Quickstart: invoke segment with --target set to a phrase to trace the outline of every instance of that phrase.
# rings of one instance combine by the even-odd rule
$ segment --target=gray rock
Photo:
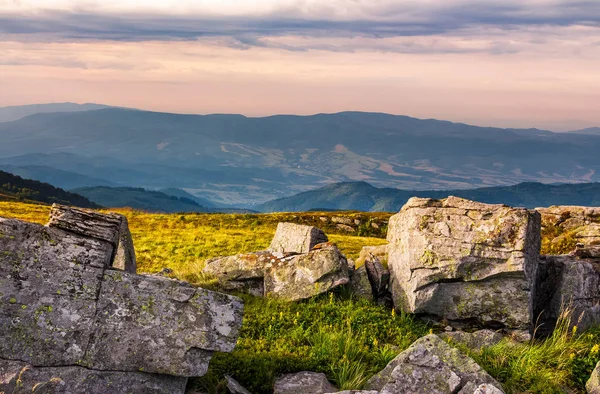
[[[93,394],[119,393],[138,394],[170,394],[185,393],[187,378],[162,375],[155,375],[137,372],[96,371],[74,366],[62,367],[32,367],[23,363],[4,360],[0,359],[0,392],[16,394],[34,393],[55,394],[61,393],[68,394],[78,394],[82,393]],[[3,374],[4,370],[10,371],[8,375]]]
[[[586,390],[588,394],[600,394],[600,362],[598,362],[589,379],[586,384]]]
[[[357,264],[363,264],[367,261],[371,261],[376,257],[382,265],[383,263],[387,264],[388,256],[388,244],[384,245],[372,246],[366,246],[362,247],[357,260]]]
[[[539,318],[540,327],[539,332],[551,333],[564,306],[572,310],[571,326],[576,325],[582,330],[600,322],[600,259],[580,259],[574,256],[542,256],[538,272],[538,278],[536,288],[536,302],[534,306],[534,312]]]
[[[484,384],[492,385],[497,388],[502,387],[492,377],[470,358],[449,345],[437,336],[432,334],[415,341],[408,349],[401,353],[394,359],[380,372],[371,378],[364,387],[365,390],[374,390],[379,391],[383,394],[410,393],[436,393],[443,394],[459,392],[471,382],[477,386]]]
[[[388,288],[390,276],[389,270],[385,269],[381,263],[378,257],[372,255],[369,259],[365,261],[365,266],[368,276],[370,282],[374,293],[377,298],[383,297],[387,294],[389,290]]]
[[[306,254],[292,256],[287,259],[282,259],[266,267],[264,284],[265,288],[265,295],[282,300],[292,301],[309,298],[333,289],[338,286],[349,283],[349,275],[347,262],[345,257],[335,245],[327,243],[318,245],[310,252]]]
[[[503,394],[503,391],[497,388],[496,386],[488,384],[482,384],[478,386],[472,382],[468,382],[457,394]]]
[[[453,197],[442,200],[411,198],[398,214],[394,215],[390,220],[388,235],[389,247],[388,265],[391,277],[391,287],[395,306],[403,310],[438,320],[447,319],[451,325],[455,322],[474,321],[479,325],[500,326],[524,329],[529,328],[532,320],[531,303],[531,291],[536,275],[540,244],[540,218],[538,213],[497,205],[484,204]]]
[[[119,242],[116,254],[112,266],[114,268],[123,270],[130,273],[136,273],[137,269],[137,264],[135,250],[131,234],[129,228],[127,218],[123,215],[119,233]]]
[[[46,366],[73,365],[83,358],[91,335],[96,314],[96,303],[104,270],[110,263],[113,248],[109,243],[95,239],[78,236],[61,230],[16,220],[0,218],[0,355],[9,359],[19,359],[33,364]]]
[[[116,250],[119,240],[119,235],[123,216],[116,214],[105,214],[90,210],[65,206],[57,204],[53,204],[50,213],[50,218],[47,226],[61,229],[73,233],[106,241],[110,243]]]
[[[230,376],[228,375],[223,376],[225,377],[227,383],[227,387],[230,393],[233,394],[252,394],[247,390],[238,382]]]
[[[336,224],[336,228],[343,231],[348,232],[350,233],[355,231],[355,228],[349,225],[343,224]]]
[[[350,280],[349,289],[350,287],[351,292],[359,297],[372,301],[374,298],[373,294],[373,290],[368,276],[367,271],[365,266],[362,266],[357,269],[353,271]]]
[[[332,217],[331,221],[335,223],[347,225],[352,225],[354,224],[354,220],[350,218],[346,217],[341,217],[335,216],[333,217]]]
[[[113,249],[113,256],[111,256],[111,262],[113,267],[132,273],[136,273],[136,260],[135,251],[128,224],[126,217],[122,215],[113,213],[100,213],[95,211],[54,204],[51,209],[48,227],[57,228],[82,236],[89,237],[108,242]]]
[[[377,391],[373,390],[343,390],[345,391],[341,391],[333,393],[325,393],[328,394],[381,394]]]
[[[323,231],[315,227],[290,223],[279,223],[276,232],[268,250],[272,252],[289,253],[308,253],[316,245],[324,242],[328,242],[328,238]]]
[[[535,208],[541,215],[543,227],[553,227],[558,229],[559,235],[551,241],[551,244],[556,244],[564,241],[566,233],[585,249],[589,246],[596,246],[600,245],[600,207],[562,206],[555,206],[547,208]],[[594,255],[588,257],[600,257],[597,253],[599,249],[590,250]]]
[[[220,257],[207,260],[202,271],[204,274],[216,277],[221,288],[225,290],[242,292],[258,296],[264,296],[264,283],[265,267],[278,261],[282,258],[281,254],[275,255],[273,252],[263,251],[224,257]]]
[[[96,329],[81,363],[93,369],[149,372],[181,376],[201,376],[205,374],[213,351],[228,352],[234,349],[241,324],[243,306],[240,300],[234,297],[194,287],[186,283],[166,278],[140,276],[112,270],[106,270],[97,304]]]
[[[463,331],[446,332],[438,334],[439,337],[443,339],[449,339],[454,342],[462,344],[472,349],[478,349],[492,346],[500,342],[503,338],[503,334],[490,330],[480,330],[472,333],[462,332]]]
[[[300,373],[285,374],[275,380],[274,389],[274,394],[322,394],[326,393],[337,392],[337,388],[328,381],[325,374],[312,372],[298,372]]]
[[[36,366],[51,367],[79,365],[98,370],[155,372],[183,376],[200,376],[204,374],[213,351],[231,351],[235,345],[242,319],[242,303],[238,298],[195,288],[188,284],[164,278],[142,276],[108,268],[113,251],[112,245],[106,241],[36,224],[0,218],[0,353],[5,359],[21,360]]]

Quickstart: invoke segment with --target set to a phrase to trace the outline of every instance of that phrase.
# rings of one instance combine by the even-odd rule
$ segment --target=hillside
[[[256,208],[263,212],[288,212],[307,211],[315,209],[375,211],[383,211],[394,212],[399,210],[409,198],[414,196],[419,197],[442,198],[452,195],[487,203],[500,203],[512,206],[519,206],[531,208],[558,205],[571,205],[594,206],[600,205],[600,183],[550,185],[538,183],[522,183],[514,186],[481,188],[466,190],[424,191],[414,190],[403,190],[387,188],[377,188],[365,182],[354,182],[333,184],[286,198],[279,199],[262,204]]]
[[[217,206],[215,203],[207,199],[192,195],[184,190],[176,188],[167,188],[161,189],[159,191],[170,196],[178,197],[188,199],[194,201],[200,205],[207,208],[213,208]]]
[[[103,179],[88,176],[69,171],[62,170],[43,165],[33,165],[17,166],[0,164],[0,169],[27,179],[34,179],[43,182],[48,183],[66,190],[83,187],[96,186],[118,186],[114,183]]]
[[[284,115],[256,118],[234,115],[185,115],[109,108],[93,111],[63,113],[35,114],[13,122],[0,124],[3,143],[0,147],[0,164],[16,166],[41,165],[123,185],[153,189],[178,188],[221,205],[251,208],[257,204],[332,183],[354,181],[366,181],[378,187],[425,190],[462,189],[538,181],[548,183],[592,182],[600,180],[600,136],[571,133],[556,133],[533,129],[503,129],[377,113],[349,112],[303,116]]]
[[[100,206],[92,202],[83,196],[57,188],[49,184],[24,178],[0,170],[0,201],[18,201],[35,202],[47,204],[57,203],[67,205],[71,205],[86,208],[96,208]]]
[[[109,187],[98,186],[96,187],[87,187],[74,189],[73,191],[84,196],[98,204],[108,207],[127,207],[152,212],[208,212],[209,210],[205,207],[200,206],[197,202],[187,198],[171,196],[161,192],[146,190],[142,188],[120,187],[113,188]]]
[[[0,122],[11,122],[33,114],[40,113],[69,112],[76,112],[94,110],[109,108],[109,106],[90,103],[83,104],[69,103],[51,103],[47,104],[39,104],[16,106],[0,107]]]

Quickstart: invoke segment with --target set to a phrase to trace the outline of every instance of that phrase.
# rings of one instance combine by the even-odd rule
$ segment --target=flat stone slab
[[[268,250],[272,252],[287,253],[308,253],[315,246],[321,243],[328,242],[328,238],[323,231],[315,227],[291,223],[279,223],[276,232]]]
[[[29,394],[33,393],[56,394],[60,393],[71,394],[77,394],[81,393],[92,394],[122,393],[139,394],[184,394],[188,378],[132,372],[96,371],[74,366],[70,367],[33,367],[24,363],[5,360],[0,359],[0,392],[15,394]]]
[[[238,298],[194,287],[186,283],[164,278],[135,275],[113,270],[106,270],[104,276],[97,306],[94,335],[82,364],[98,369],[107,370],[143,371],[181,376],[203,376],[206,372],[213,351],[230,352],[235,346],[241,324],[243,304]]]

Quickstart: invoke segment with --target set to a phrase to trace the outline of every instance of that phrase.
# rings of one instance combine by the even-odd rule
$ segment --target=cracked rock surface
[[[135,381],[142,376],[202,376],[206,371],[213,351],[233,351],[241,325],[243,305],[239,298],[194,287],[184,282],[152,276],[144,276],[113,268],[115,250],[124,231],[123,222],[115,219],[118,215],[108,215],[103,226],[93,224],[103,222],[102,214],[94,213],[86,217],[84,225],[66,224],[70,220],[78,220],[62,214],[50,228],[17,220],[0,218],[0,356],[4,362],[19,362],[30,366],[27,375],[34,381],[56,374],[64,380],[61,392],[102,392],[82,386],[67,386],[80,374],[82,382]],[[182,380],[168,378],[168,388],[181,385]],[[184,392],[175,390],[155,391],[149,386],[147,392]],[[129,392],[124,388],[112,392]]]
[[[479,203],[454,197],[442,200],[411,198],[398,214],[390,219],[388,234],[388,265],[390,272],[391,289],[395,306],[408,311],[438,320],[447,320],[451,322],[472,322],[482,326],[494,326],[527,329],[531,322],[531,293],[535,278],[540,248],[540,214],[532,211],[504,206]]]

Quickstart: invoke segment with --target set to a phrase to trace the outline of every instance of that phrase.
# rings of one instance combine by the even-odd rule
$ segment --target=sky
[[[252,117],[276,114],[307,114],[353,110],[383,112],[503,127],[534,127],[560,131],[600,126],[600,0],[172,0],[0,0],[0,106],[53,102],[91,102],[169,112],[194,113],[241,113]]]

